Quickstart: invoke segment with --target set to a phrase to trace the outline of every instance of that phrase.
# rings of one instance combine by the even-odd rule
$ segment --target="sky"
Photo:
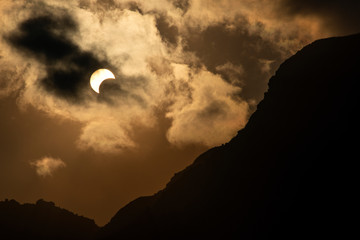
[[[162,189],[174,174],[189,165],[200,154],[210,148],[226,143],[245,125],[267,88],[267,82],[282,62],[307,44],[320,38],[358,33],[360,29],[360,1],[260,0],[163,0],[145,1],[106,0],[48,1],[35,0],[21,1],[0,0],[0,199],[15,199],[21,202],[34,202],[41,198],[81,215],[95,219],[97,224],[104,225],[122,207],[139,196],[150,195]],[[89,80],[92,73],[103,67],[113,72],[117,79],[104,81],[100,87],[100,95],[90,88]]]

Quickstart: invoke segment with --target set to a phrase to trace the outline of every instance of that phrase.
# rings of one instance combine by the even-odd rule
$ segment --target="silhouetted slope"
[[[245,128],[227,144],[210,150],[198,157],[193,164],[174,176],[164,189],[153,196],[140,198],[130,203],[119,211],[101,231],[100,239],[215,239],[313,239],[322,239],[331,238],[347,239],[356,228],[352,218],[357,204],[357,176],[355,164],[358,158],[358,125],[360,66],[360,34],[351,36],[327,39],[317,41],[307,46],[282,64],[274,76],[269,80],[269,89]]]
[[[0,239],[51,239],[82,239],[90,239],[98,229],[98,227],[93,220],[80,216],[74,214],[64,209],[55,206],[54,203],[41,200],[39,200],[34,204],[20,204],[14,200],[6,200],[0,202]]]

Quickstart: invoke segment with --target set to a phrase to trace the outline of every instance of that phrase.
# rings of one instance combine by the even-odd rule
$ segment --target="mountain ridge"
[[[298,204],[303,211],[310,214],[305,205],[316,214],[327,214],[324,206],[314,207],[316,201],[323,201],[330,193],[329,186],[322,182],[322,178],[328,178],[329,183],[335,181],[332,177],[320,171],[321,167],[329,171],[336,170],[335,162],[330,161],[331,157],[341,156],[341,151],[349,148],[345,145],[353,146],[351,142],[342,143],[334,140],[342,150],[336,150],[330,138],[354,137],[351,132],[343,132],[347,129],[357,130],[353,117],[358,101],[357,92],[360,75],[358,71],[360,34],[350,36],[329,38],[315,41],[302,49],[283,63],[269,82],[269,88],[246,126],[229,143],[212,149],[199,156],[194,163],[173,177],[164,189],[152,196],[135,200],[120,210],[102,230],[105,234],[100,238],[109,239],[120,237],[126,239],[134,237],[159,238],[170,238],[174,239],[218,236],[218,237],[254,239],[273,236],[286,238],[290,230],[282,232],[270,222],[276,222],[285,225],[294,232],[299,231],[295,223],[289,225],[281,219],[286,217],[299,224],[307,219],[300,210],[295,209],[294,205]],[[329,222],[319,224],[318,231],[315,222],[310,221],[304,226],[306,230],[291,238],[300,238],[312,233],[319,234]],[[326,186],[317,193],[313,185]],[[290,213],[297,214],[302,221],[293,219]],[[306,196],[313,194],[314,202],[309,202]],[[333,156],[329,153],[328,148],[335,149]],[[351,154],[345,152],[343,156],[350,158]],[[283,207],[275,201],[282,201]],[[327,164],[323,158],[329,158]]]
[[[21,204],[14,200],[5,199],[4,201],[0,201],[0,236],[5,237],[5,239],[90,239],[99,228],[95,223],[94,220],[75,214],[65,209],[58,207],[52,202],[48,202],[40,199],[34,204],[27,203]]]

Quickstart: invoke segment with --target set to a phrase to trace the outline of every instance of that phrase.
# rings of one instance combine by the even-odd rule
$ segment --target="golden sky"
[[[267,82],[282,61],[315,39],[360,31],[358,14],[353,12],[351,7],[338,8],[339,1],[327,1],[263,0],[177,0],[131,1],[119,0],[37,1],[2,1],[0,3],[0,113],[0,199],[13,198],[21,202],[33,202],[40,198],[51,201],[62,207],[94,219],[100,226],[108,222],[118,209],[136,197],[152,194],[164,187],[173,174],[187,166],[202,152],[209,148],[229,141],[244,125],[267,89]],[[102,83],[99,95],[92,91],[89,84],[90,75],[99,68],[108,68],[117,78]],[[350,4],[359,4],[354,1],[344,1]]]

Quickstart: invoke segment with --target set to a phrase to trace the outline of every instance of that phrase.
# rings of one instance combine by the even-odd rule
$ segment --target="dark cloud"
[[[172,0],[173,5],[178,8],[182,10],[184,14],[185,13],[186,13],[190,7],[190,1],[188,0]]]
[[[289,15],[312,15],[321,17],[323,21],[323,27],[334,31],[341,34],[348,34],[358,32],[360,31],[360,1],[356,0],[282,0],[281,11],[279,12]]]
[[[138,3],[134,2],[130,2],[126,4],[128,5],[127,7],[129,10],[137,12],[141,14],[142,15],[144,14],[143,10],[141,8]]]
[[[87,88],[90,76],[95,69],[109,67],[108,63],[99,59],[91,52],[81,50],[70,38],[70,36],[76,34],[78,29],[77,25],[73,18],[68,14],[64,14],[60,16],[47,14],[43,14],[26,20],[20,23],[17,30],[9,34],[6,38],[10,44],[27,56],[37,60],[45,66],[46,70],[46,76],[38,82],[48,91],[54,93],[58,96],[73,100],[79,100],[83,90]]]
[[[123,104],[140,106],[140,107],[144,108],[148,107],[148,104],[144,98],[138,94],[133,93],[124,89],[123,86],[124,85],[128,88],[132,89],[139,88],[146,90],[148,86],[147,85],[147,79],[143,77],[139,76],[135,77],[130,77],[120,76],[122,84],[115,80],[108,80],[103,82],[100,86],[100,94],[97,95],[97,99],[99,102],[103,102],[113,106],[117,105],[120,101]]]
[[[214,100],[214,101],[208,104],[203,110],[198,113],[198,117],[205,119],[209,119],[210,118],[215,119],[223,117],[225,117],[228,111],[227,107],[228,108],[229,107],[226,102],[223,102],[218,100]]]
[[[79,0],[78,3],[79,7],[85,9],[89,9],[93,6],[95,6],[96,10],[99,11],[107,11],[112,10],[120,6],[121,5],[117,4],[114,0],[98,0],[94,2],[93,2],[89,0]]]
[[[178,38],[179,34],[178,29],[175,25],[171,25],[169,22],[168,18],[164,15],[163,14],[159,14],[156,18],[156,26],[158,30],[163,41],[176,45],[177,45]]]
[[[115,4],[114,0],[97,0],[96,3],[96,5],[100,6],[108,10],[109,10],[115,7],[116,6],[116,2]]]
[[[210,26],[203,31],[199,31],[197,28],[190,29],[190,33],[186,39],[187,44],[185,49],[194,52],[211,72],[219,74],[227,81],[232,84],[242,88],[241,97],[247,100],[252,99],[261,100],[267,88],[267,81],[275,67],[278,66],[282,58],[280,49],[272,42],[261,37],[260,32],[250,32],[248,22],[243,19],[239,19],[235,26],[225,22]],[[268,71],[264,71],[264,62],[269,63]],[[259,24],[259,31],[261,31],[261,24]]]
[[[97,0],[96,2],[92,2],[88,0],[79,0],[78,4],[80,8],[85,9],[89,9],[98,14],[98,15],[102,20],[106,14],[110,11],[117,9],[128,9],[128,10],[140,13],[141,15],[145,14],[141,8],[140,3],[133,1],[126,2],[122,2],[111,0]]]

